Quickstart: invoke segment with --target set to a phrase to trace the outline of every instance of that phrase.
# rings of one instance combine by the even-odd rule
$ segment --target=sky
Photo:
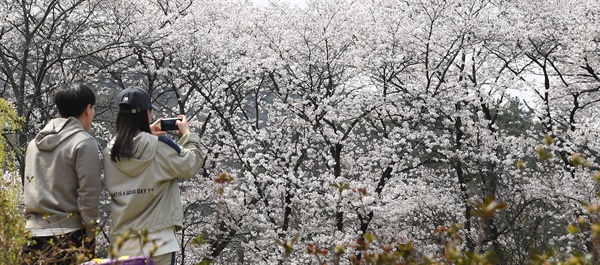
[[[307,0],[281,0],[279,1],[291,3],[289,4],[294,5],[295,5],[299,7],[303,7],[307,5],[306,4]],[[252,2],[258,6],[268,6],[269,2],[269,0],[251,0]]]

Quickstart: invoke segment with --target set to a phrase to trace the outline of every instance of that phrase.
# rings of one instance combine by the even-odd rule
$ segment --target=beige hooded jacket
[[[95,138],[86,132],[76,118],[69,118],[56,118],[50,121],[36,136],[29,144],[26,153],[24,184],[24,192],[25,214],[27,220],[26,229],[35,231],[37,229],[52,229],[57,231],[61,228],[71,230],[86,228],[86,235],[90,238],[95,238],[94,228],[97,223],[101,185],[100,177],[101,165],[98,143]]]
[[[128,230],[154,232],[170,227],[180,229],[183,221],[183,210],[178,183],[178,178],[191,178],[198,173],[203,163],[203,156],[200,149],[199,136],[194,133],[188,133],[180,138],[178,145],[165,136],[158,137],[148,133],[143,132],[134,138],[135,153],[132,159],[123,159],[115,163],[110,158],[111,143],[104,151],[105,186],[111,197],[111,209],[110,236],[112,242]]]

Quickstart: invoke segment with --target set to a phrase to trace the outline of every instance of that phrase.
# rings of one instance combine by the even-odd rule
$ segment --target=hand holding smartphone
[[[177,121],[182,121],[182,119],[180,118],[163,118],[161,121],[160,125],[161,131],[175,131],[179,130],[179,128],[177,124]]]
[[[161,118],[160,121],[160,130],[164,136],[168,130],[169,131],[177,131],[178,134],[183,135],[184,135],[190,132],[189,126],[188,124],[187,117],[184,115],[179,115],[175,118]],[[154,123],[157,127],[158,125],[158,120]]]

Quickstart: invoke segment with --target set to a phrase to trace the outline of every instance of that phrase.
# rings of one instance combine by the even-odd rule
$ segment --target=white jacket
[[[128,230],[154,232],[169,227],[181,228],[183,220],[183,211],[178,184],[178,178],[190,178],[195,176],[199,171],[203,163],[203,156],[200,149],[199,136],[194,133],[189,133],[181,137],[178,145],[165,136],[158,137],[149,133],[143,132],[134,138],[135,153],[133,158],[129,159],[124,158],[117,162],[111,161],[110,156],[111,144],[104,151],[105,185],[111,197],[111,209],[112,219],[110,223],[111,243]]]

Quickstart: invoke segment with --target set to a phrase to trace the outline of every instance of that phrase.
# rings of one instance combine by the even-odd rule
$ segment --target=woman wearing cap
[[[200,150],[199,137],[196,133],[190,132],[186,117],[182,115],[177,116],[180,120],[176,122],[181,137],[178,144],[169,139],[160,127],[160,119],[150,124],[154,107],[148,94],[140,87],[129,87],[118,94],[119,110],[116,120],[117,131],[115,138],[104,151],[105,185],[111,196],[111,210],[112,218],[110,226],[111,256],[115,257],[126,256],[152,256],[156,264],[175,264],[175,254],[179,249],[175,234],[176,230],[180,229],[183,221],[183,212],[177,178],[191,178],[197,174],[203,163],[203,157]]]

